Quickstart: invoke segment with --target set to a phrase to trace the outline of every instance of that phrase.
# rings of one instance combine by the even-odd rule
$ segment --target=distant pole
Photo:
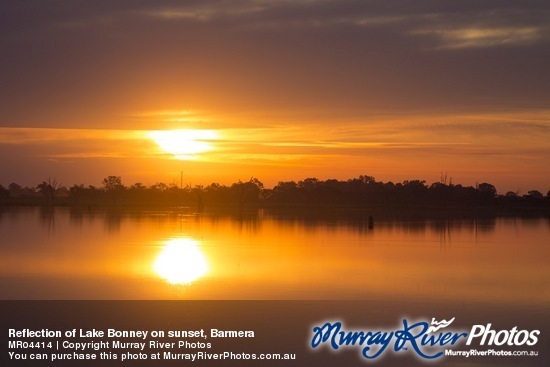
[[[182,189],[183,177],[183,171],[180,171],[180,189]]]

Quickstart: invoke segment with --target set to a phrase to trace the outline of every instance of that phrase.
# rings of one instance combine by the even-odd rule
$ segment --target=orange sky
[[[299,180],[309,177],[346,179],[368,174],[379,180],[398,182],[409,179],[439,180],[443,172],[463,186],[490,181],[500,192],[537,189],[545,193],[550,189],[550,116],[549,31],[550,6],[533,1],[521,2],[502,1],[492,4],[464,3],[461,7],[433,0],[413,5],[395,1],[264,1],[242,0],[232,2],[172,2],[100,1],[77,5],[70,1],[40,1],[0,5],[0,55],[0,150],[0,184],[6,186],[12,182],[33,186],[52,176],[65,185],[79,183],[98,185],[106,175],[120,175],[125,183],[179,183],[181,171],[187,184],[229,183],[256,177],[269,187],[280,181]],[[150,137],[150,132],[175,129],[207,131],[215,135],[195,139],[211,148],[185,160],[174,159],[174,155],[162,150]],[[182,139],[181,146],[198,144]]]

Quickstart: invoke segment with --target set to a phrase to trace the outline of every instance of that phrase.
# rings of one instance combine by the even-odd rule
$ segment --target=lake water
[[[549,366],[550,359],[548,352],[550,323],[550,222],[548,218],[530,219],[511,218],[414,221],[375,221],[371,229],[366,219],[300,219],[270,215],[265,211],[253,216],[240,217],[207,214],[193,215],[175,211],[126,213],[26,207],[0,210],[0,302],[3,327],[67,330],[77,327],[158,330],[216,328],[231,330],[256,330],[258,335],[253,344],[258,351],[297,351],[301,359],[295,365],[331,366],[365,364],[357,349],[335,354],[325,349],[314,352],[308,347],[313,325],[321,325],[328,320],[338,320],[365,330],[395,329],[403,326],[403,320],[457,320],[452,326],[467,332],[474,325],[491,325],[496,330],[541,330],[536,346],[501,346],[496,349],[539,351],[538,357],[446,357],[437,365],[466,367]],[[421,366],[427,363],[408,352],[385,357],[381,366]],[[238,350],[246,342],[230,340],[231,346],[215,340],[218,350]],[[477,343],[475,347],[484,350],[494,348]],[[60,302],[41,302],[36,300],[69,300]],[[157,300],[132,302],[115,300]],[[110,300],[82,302],[70,300]]]
[[[375,222],[371,229],[366,221],[280,219],[266,214],[240,219],[229,216],[191,215],[175,212],[155,212],[125,213],[73,211],[66,208],[47,209],[31,208],[11,208],[0,212],[0,271],[2,299],[111,299],[294,300],[418,300],[435,299],[453,302],[485,302],[489,304],[548,307],[550,303],[550,219],[505,218],[472,220],[400,222]]]

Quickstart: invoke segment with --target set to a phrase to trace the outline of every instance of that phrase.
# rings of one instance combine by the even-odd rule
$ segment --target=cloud
[[[475,48],[505,46],[523,46],[530,45],[543,39],[544,35],[544,29],[539,27],[503,28],[483,28],[471,27],[473,28],[418,30],[411,33],[415,35],[425,35],[437,37],[440,43],[439,48],[445,49]]]
[[[550,20],[550,6],[540,2],[487,2],[397,1],[212,1],[99,1],[90,2],[14,2],[11,6],[0,5],[0,55],[0,69],[9,70],[0,77],[0,126],[160,128],[175,127],[179,124],[210,124],[218,115],[238,126],[271,123],[280,113],[302,113],[302,120],[311,120],[335,110],[339,119],[326,120],[326,124],[353,116],[365,117],[374,110],[412,112],[416,109],[445,111],[490,108],[494,111],[502,108],[547,105],[548,95],[545,56]],[[127,116],[136,109],[166,111],[174,114]],[[226,117],[248,114],[252,117],[245,121]],[[471,48],[488,52],[468,52]],[[257,118],[264,111],[264,119]]]
[[[524,7],[519,7],[507,2],[502,2],[491,8],[481,6],[466,6],[462,9],[443,12],[424,13],[423,22],[411,23],[407,33],[416,36],[423,36],[427,39],[436,40],[435,49],[490,48],[504,46],[526,46],[533,45],[550,40],[550,7],[533,5]]]
[[[265,10],[269,2],[257,1],[236,1],[234,2],[209,4],[207,1],[202,4],[194,4],[190,6],[184,6],[180,5],[173,7],[167,6],[160,4],[158,8],[151,8],[136,13],[161,20],[174,21],[191,21],[208,22],[216,19],[238,17],[261,12]]]
[[[207,116],[206,114],[199,111],[185,110],[162,110],[158,111],[149,111],[133,113],[129,115],[130,119],[137,122],[169,128],[199,127],[204,124],[208,124],[212,122],[212,117]]]
[[[39,144],[42,143],[54,143],[74,141],[103,140],[123,140],[139,138],[139,134],[134,131],[124,130],[111,130],[89,129],[67,129],[45,128],[34,128],[0,127],[0,144],[11,145]]]

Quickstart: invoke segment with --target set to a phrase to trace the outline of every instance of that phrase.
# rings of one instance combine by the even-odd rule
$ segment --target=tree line
[[[356,178],[346,180],[306,178],[300,181],[281,181],[271,189],[266,187],[256,178],[236,182],[230,185],[215,183],[209,185],[181,186],[174,184],[158,183],[148,186],[138,182],[129,186],[124,185],[121,176],[109,176],[104,178],[100,187],[77,184],[68,187],[63,185],[54,178],[49,178],[34,187],[23,187],[13,182],[6,187],[0,185],[0,203],[4,205],[42,205],[89,206],[107,205],[112,206],[186,206],[198,208],[199,211],[206,207],[232,207],[241,211],[247,208],[274,207],[339,207],[358,208],[381,207],[403,207],[407,206],[441,208],[463,207],[536,208],[546,210],[550,209],[550,190],[546,195],[536,190],[529,191],[525,194],[511,191],[498,195],[496,187],[489,183],[480,183],[473,186],[463,186],[459,184],[447,183],[446,177],[439,182],[428,184],[423,180],[408,180],[398,183],[377,181],[371,176],[362,175]]]

